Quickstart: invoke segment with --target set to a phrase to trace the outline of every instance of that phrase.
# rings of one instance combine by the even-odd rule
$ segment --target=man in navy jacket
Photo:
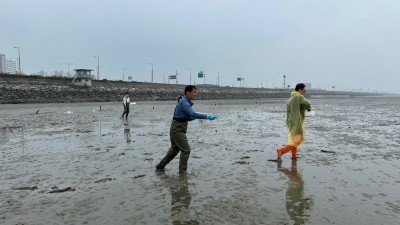
[[[197,95],[197,89],[194,85],[189,85],[184,88],[185,96],[181,98],[176,106],[173,118],[170,129],[170,136],[171,146],[165,157],[156,165],[156,169],[163,170],[166,165],[180,152],[179,172],[183,173],[187,171],[187,163],[189,158],[190,152],[190,147],[187,138],[186,134],[187,130],[188,122],[197,119],[205,119],[212,120],[216,119],[216,116],[212,114],[208,115],[195,112],[192,108],[193,102]]]

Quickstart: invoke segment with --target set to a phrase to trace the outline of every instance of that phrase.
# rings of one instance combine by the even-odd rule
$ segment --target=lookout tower
[[[72,84],[79,86],[91,86],[91,81],[92,77],[91,72],[92,71],[94,70],[84,69],[75,69],[75,75],[72,81]]]

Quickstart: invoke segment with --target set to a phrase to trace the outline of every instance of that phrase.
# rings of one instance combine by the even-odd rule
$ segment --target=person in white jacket
[[[129,109],[130,101],[129,94],[130,93],[126,92],[124,97],[123,98],[123,103],[124,111],[122,115],[122,120],[124,117],[125,114],[125,119],[128,119]]]

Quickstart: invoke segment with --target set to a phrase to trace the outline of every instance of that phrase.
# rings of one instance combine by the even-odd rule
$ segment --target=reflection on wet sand
[[[188,187],[188,178],[186,173],[181,173],[177,176],[171,176],[165,175],[165,171],[157,171],[157,175],[161,178],[162,182],[168,187],[171,193],[171,219],[173,225],[195,225],[200,223],[194,219],[190,219],[189,208],[192,198],[191,194]]]
[[[124,130],[124,134],[126,142],[131,142],[131,135],[130,128],[125,127]]]
[[[297,161],[292,159],[291,169],[281,167],[281,162],[278,163],[278,171],[284,173],[288,178],[288,187],[286,193],[286,207],[287,213],[292,221],[293,220],[295,225],[299,225],[304,224],[307,220],[305,212],[306,210],[310,209],[311,203],[309,198],[304,198],[304,182],[302,176],[297,169]]]

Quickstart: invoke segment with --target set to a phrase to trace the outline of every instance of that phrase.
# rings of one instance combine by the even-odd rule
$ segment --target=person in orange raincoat
[[[286,118],[286,124],[288,131],[288,143],[283,147],[277,149],[278,161],[281,161],[281,156],[287,152],[291,151],[293,160],[297,160],[297,149],[302,145],[304,138],[305,114],[305,110],[310,111],[312,107],[310,102],[304,97],[306,91],[306,87],[304,83],[300,83],[295,86],[295,91],[291,92],[291,96],[286,104],[287,113]]]

